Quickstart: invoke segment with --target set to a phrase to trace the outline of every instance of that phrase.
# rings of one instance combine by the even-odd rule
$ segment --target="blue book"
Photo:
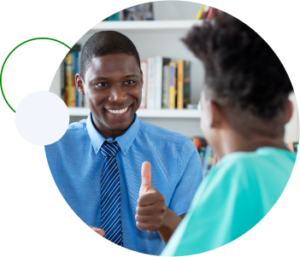
[[[79,52],[72,52],[72,65],[73,81],[73,86],[76,93],[75,96],[76,94],[76,107],[80,107],[82,105],[79,102],[79,98],[80,98],[79,94],[80,94],[76,88],[75,80],[75,76],[79,71],[79,57],[78,59],[79,55]]]

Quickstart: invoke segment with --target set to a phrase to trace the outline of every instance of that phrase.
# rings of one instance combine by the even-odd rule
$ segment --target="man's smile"
[[[121,109],[106,109],[107,111],[113,114],[122,114],[126,112],[128,110],[129,106],[126,107]]]

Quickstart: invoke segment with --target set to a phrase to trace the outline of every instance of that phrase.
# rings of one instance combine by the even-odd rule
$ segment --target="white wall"
[[[293,116],[292,117],[289,123],[286,125],[285,130],[285,142],[299,142],[299,114],[297,102],[295,94],[291,94],[290,96],[290,100],[292,101],[294,108]]]
[[[165,33],[156,31],[154,32],[132,32],[122,32],[132,40],[136,46],[140,54],[141,59],[145,59],[152,56],[161,55],[167,57],[171,57],[175,59],[183,58],[192,61],[191,79],[192,83],[191,87],[192,89],[192,103],[195,104],[199,101],[200,89],[203,83],[204,71],[201,64],[185,47],[179,39],[185,35],[185,31],[176,31]],[[154,16],[156,20],[190,20],[195,18],[202,5],[200,4],[181,1],[161,1],[159,2],[154,2]],[[199,119],[177,119],[155,118],[145,118],[144,120],[151,123],[165,128],[170,130],[184,134],[188,136],[199,136],[202,134],[199,127]],[[286,126],[285,141],[290,142],[299,141],[299,114],[296,99],[293,93],[290,98],[294,105],[294,113],[292,119]],[[59,69],[53,80],[50,90],[60,96],[60,72]],[[78,41],[82,44],[93,34],[91,33],[87,33]],[[70,121],[73,122],[84,118],[86,117],[71,117]]]

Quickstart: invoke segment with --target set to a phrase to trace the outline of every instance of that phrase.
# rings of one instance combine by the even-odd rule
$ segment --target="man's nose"
[[[123,88],[122,89],[122,85],[115,85],[111,87],[110,95],[109,96],[109,100],[115,102],[122,103],[126,98],[126,94]]]

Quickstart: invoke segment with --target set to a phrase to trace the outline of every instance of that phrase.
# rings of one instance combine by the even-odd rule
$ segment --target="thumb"
[[[141,184],[140,193],[144,193],[148,191],[152,186],[151,177],[151,164],[149,162],[145,162],[142,164],[141,175]]]

